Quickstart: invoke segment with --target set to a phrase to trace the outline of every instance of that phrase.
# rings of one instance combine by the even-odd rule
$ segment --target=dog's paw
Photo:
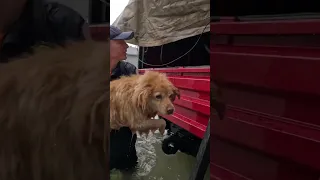
[[[145,137],[148,138],[150,131],[151,130],[148,130],[139,132],[141,135],[141,136],[145,134]]]

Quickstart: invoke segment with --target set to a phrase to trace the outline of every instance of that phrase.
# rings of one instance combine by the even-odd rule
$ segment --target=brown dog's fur
[[[180,99],[180,92],[167,78],[164,74],[152,71],[148,71],[143,75],[135,75],[128,77],[123,77],[110,83],[110,125],[111,129],[118,129],[121,127],[129,127],[133,132],[138,131],[147,133],[151,130],[161,129],[159,131],[163,134],[165,126],[165,120],[151,120],[151,118],[158,114],[173,114],[174,107],[172,103],[177,95]],[[167,112],[170,108],[172,112]]]
[[[109,77],[108,70],[110,65],[109,56],[109,45],[105,43],[88,43],[75,44],[65,49],[59,48],[53,49],[41,46],[35,49],[35,55],[6,64],[0,66],[0,180],[7,180],[104,180],[108,179],[108,145],[109,119],[110,115],[107,111],[109,104]]]

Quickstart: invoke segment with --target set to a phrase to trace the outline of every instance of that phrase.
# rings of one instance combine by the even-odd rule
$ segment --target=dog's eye
[[[158,100],[162,99],[162,96],[161,95],[156,95],[156,99],[160,99]]]
[[[175,99],[175,95],[173,94],[172,93],[169,97],[171,101],[174,101]]]

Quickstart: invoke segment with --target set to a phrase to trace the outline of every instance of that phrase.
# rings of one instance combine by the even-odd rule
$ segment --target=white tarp
[[[210,0],[130,0],[124,10],[113,24],[124,31],[135,31],[135,38],[127,42],[129,43],[145,47],[158,46],[190,37],[201,34],[203,32],[207,32],[211,29],[209,25],[210,19]]]

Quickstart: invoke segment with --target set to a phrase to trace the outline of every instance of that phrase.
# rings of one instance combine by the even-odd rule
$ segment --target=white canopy
[[[128,4],[120,15],[113,24],[123,31],[135,31],[135,38],[126,42],[145,47],[158,46],[194,36],[210,30],[209,21],[210,23],[210,0],[129,0]]]

